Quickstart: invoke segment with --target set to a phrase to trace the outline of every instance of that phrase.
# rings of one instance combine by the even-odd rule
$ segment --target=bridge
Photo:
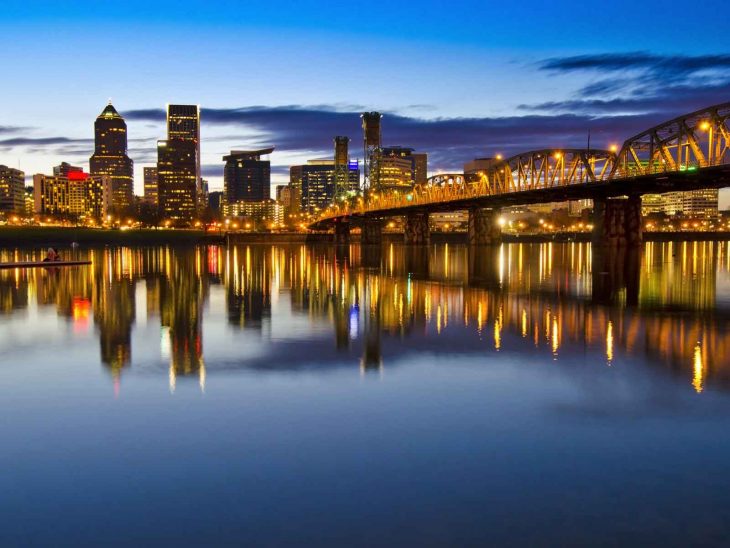
[[[521,153],[506,159],[494,158],[474,180],[469,180],[462,174],[444,174],[431,177],[425,185],[418,185],[408,192],[379,193],[375,190],[354,201],[331,205],[309,228],[316,230],[334,230],[338,242],[347,242],[351,225],[362,229],[362,243],[380,244],[384,219],[396,216],[405,216],[404,239],[406,244],[422,245],[430,242],[429,213],[468,210],[468,232],[470,245],[487,245],[499,243],[502,232],[496,221],[502,207],[592,199],[594,206],[593,243],[620,247],[638,245],[642,242],[641,195],[730,187],[730,101],[683,115],[642,132],[626,140],[619,150],[548,148]]]

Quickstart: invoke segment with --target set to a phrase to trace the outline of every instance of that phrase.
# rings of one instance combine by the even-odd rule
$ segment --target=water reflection
[[[110,370],[115,383],[133,362],[133,331],[141,313],[146,319],[146,332],[159,326],[160,353],[169,368],[170,390],[175,391],[179,376],[197,377],[202,390],[206,384],[203,325],[209,334],[230,331],[233,341],[253,335],[266,344],[267,351],[244,365],[286,366],[297,362],[337,360],[360,365],[361,372],[380,371],[402,353],[418,351],[522,354],[533,360],[572,361],[609,366],[641,362],[687,377],[687,386],[697,392],[728,383],[730,344],[730,255],[727,243],[648,243],[642,251],[592,251],[588,244],[515,244],[479,250],[447,245],[422,250],[391,245],[382,248],[279,246],[202,247],[191,249],[157,248],[108,248],[83,252],[93,263],[89,268],[0,271],[0,312],[3,322],[27,322],[26,311],[45,315],[55,308],[55,314],[71,323],[78,334],[88,333],[92,323],[98,338],[101,363]],[[0,260],[18,259],[23,252],[0,252]],[[212,319],[219,306],[225,306],[224,323]],[[272,325],[289,338],[286,344],[272,334]],[[219,367],[217,360],[209,360],[208,368]],[[235,341],[227,359],[236,356]],[[217,296],[210,311],[211,296]]]

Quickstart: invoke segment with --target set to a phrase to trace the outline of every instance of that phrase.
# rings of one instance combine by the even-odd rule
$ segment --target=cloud
[[[519,109],[532,112],[548,112],[552,113],[565,112],[593,115],[617,113],[628,114],[633,113],[662,115],[666,119],[679,115],[697,110],[709,106],[725,102],[730,98],[730,79],[722,84],[701,86],[683,85],[677,85],[654,89],[646,89],[621,96],[604,99],[579,97],[562,101],[558,101],[519,105]]]
[[[497,117],[424,118],[387,112],[383,116],[383,144],[410,146],[429,154],[430,170],[461,170],[465,161],[499,153],[508,155],[536,148],[585,146],[589,129],[598,147],[620,142],[629,136],[654,125],[664,119],[654,113],[627,115],[612,113],[610,108],[604,107],[604,114],[597,115],[576,109],[576,113],[563,112],[547,114],[532,113],[520,116]],[[332,155],[332,140],[335,135],[348,135],[351,139],[351,156],[362,158],[360,109],[347,111],[338,106],[318,105],[289,105],[276,107],[258,106],[235,108],[203,109],[201,114],[204,136],[206,126],[229,127],[226,138],[233,148],[244,142],[247,149],[275,145],[277,151],[272,155],[273,173],[281,175],[288,173],[288,167],[277,163],[277,154],[284,152],[313,158]],[[129,120],[146,120],[158,118],[162,110],[146,109],[124,113]],[[207,177],[221,177],[222,164],[205,166],[203,172]]]
[[[638,70],[649,74],[656,78],[660,77],[665,81],[673,81],[701,71],[724,70],[730,70],[730,54],[700,55],[696,56],[680,55],[661,55],[638,51],[625,53],[610,53],[551,58],[541,61],[538,65],[540,70],[555,72],[593,71],[608,72]]]
[[[77,139],[65,137],[44,137],[40,138],[16,137],[15,138],[1,139],[0,146],[27,146],[52,145],[78,143],[93,144],[93,139]]]
[[[17,126],[0,126],[0,135],[5,134],[9,134],[31,129],[31,128],[27,127]]]
[[[613,114],[651,114],[668,118],[715,104],[727,102],[730,97],[730,54],[721,54],[696,56],[680,55],[661,55],[644,52],[630,52],[550,58],[537,63],[539,70],[560,74],[575,72],[583,72],[601,75],[598,80],[587,83],[576,92],[571,99],[519,106],[520,110],[545,114],[570,113],[598,116]]]

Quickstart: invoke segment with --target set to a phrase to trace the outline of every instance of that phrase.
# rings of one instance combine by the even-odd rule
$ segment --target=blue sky
[[[4,0],[0,20],[3,39],[0,55],[4,76],[0,94],[0,163],[21,167],[26,173],[47,172],[61,160],[86,164],[92,151],[93,121],[110,97],[128,121],[130,154],[135,161],[138,192],[141,188],[141,167],[155,163],[155,140],[165,137],[160,111],[168,103],[197,103],[203,107],[202,145],[204,169],[213,189],[222,187],[222,156],[231,149],[276,145],[272,161],[275,182],[286,182],[288,165],[330,153],[332,135],[350,135],[353,156],[361,156],[358,111],[379,110],[385,113],[383,131],[386,144],[409,145],[430,153],[432,172],[456,170],[473,157],[552,146],[583,146],[590,130],[594,147],[618,143],[657,122],[714,103],[730,101],[730,49],[727,44],[728,11],[721,1],[694,2],[691,16],[687,7],[664,2],[617,1],[603,6],[574,2],[533,2],[511,3],[422,1],[417,3],[375,2],[235,2],[231,0],[128,2],[89,1],[51,2]]]

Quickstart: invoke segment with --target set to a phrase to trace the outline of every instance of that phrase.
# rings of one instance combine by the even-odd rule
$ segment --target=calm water
[[[508,245],[471,254],[466,247],[438,246],[424,252],[391,245],[379,250],[264,246],[79,250],[94,265],[74,269],[0,271],[0,505],[2,545],[175,543],[179,544],[336,545],[509,545],[728,544],[730,527],[730,248],[727,243],[649,244],[640,253],[600,256],[584,244]],[[23,259],[40,251],[0,251],[0,260]]]

